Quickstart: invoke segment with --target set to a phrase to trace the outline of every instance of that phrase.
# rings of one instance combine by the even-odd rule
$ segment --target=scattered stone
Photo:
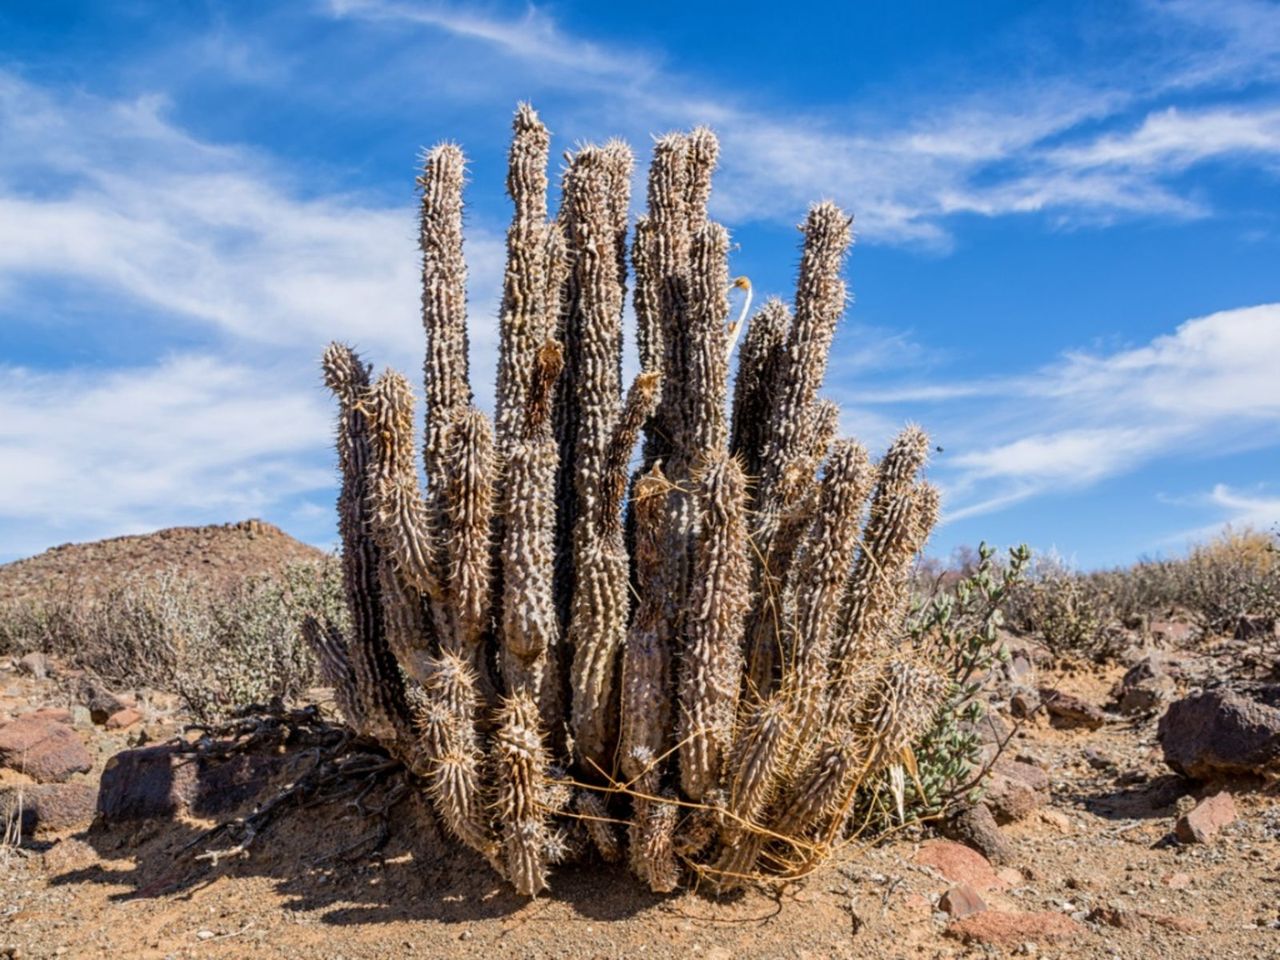
[[[70,727],[52,720],[29,716],[20,718],[0,727],[0,766],[25,773],[40,783],[64,782],[74,774],[89,771],[92,767],[92,756]]]
[[[1208,924],[1203,920],[1191,917],[1159,914],[1143,911],[1142,916],[1156,924],[1175,931],[1186,934],[1199,934],[1208,931]]]
[[[137,709],[130,707],[126,707],[109,716],[105,724],[106,729],[113,730],[124,729],[142,721],[143,717]]]
[[[1094,748],[1090,747],[1086,747],[1083,752],[1083,756],[1090,767],[1100,771],[1113,769],[1116,765],[1112,759]]]
[[[1197,630],[1195,626],[1184,621],[1156,620],[1151,622],[1149,630],[1152,641],[1163,646],[1182,647],[1196,638]]]
[[[1061,913],[1052,911],[1014,912],[987,910],[955,921],[948,925],[946,933],[968,944],[975,943],[998,947],[1011,947],[1027,943],[1050,943],[1083,937],[1087,930],[1082,924]]]
[[[922,844],[914,858],[915,863],[935,869],[946,879],[954,884],[966,884],[976,891],[981,892],[1002,888],[1003,884],[988,860],[979,853],[962,844],[947,840],[933,839]]]
[[[961,884],[951,888],[943,894],[939,901],[939,908],[949,916],[955,919],[966,917],[986,910],[987,906],[981,897],[973,888],[966,884]]]
[[[41,837],[86,825],[92,821],[95,808],[96,790],[92,784],[85,782],[11,786],[0,790],[0,823],[8,823],[20,817],[22,837]]]
[[[107,823],[170,816],[186,812],[201,815],[224,813],[257,796],[293,763],[304,762],[303,757],[268,753],[238,754],[224,760],[179,753],[173,746],[167,744],[122,751],[109,759],[103,771],[97,801],[97,811]]]
[[[124,700],[109,692],[89,688],[84,704],[88,707],[93,724],[104,725],[110,717],[129,706]]]
[[[984,803],[979,803],[962,810],[944,823],[944,831],[950,838],[962,842],[976,850],[993,863],[1009,863],[1014,857],[1013,847],[1001,832],[991,809]]]
[[[1012,694],[1009,703],[1009,711],[1012,716],[1019,719],[1030,719],[1040,707],[1040,698],[1034,691],[1023,689]]]
[[[1232,795],[1225,790],[1200,801],[1192,810],[1179,817],[1174,830],[1178,840],[1183,843],[1209,843],[1222,828],[1232,823],[1236,818],[1236,811]]]
[[[1107,904],[1095,907],[1087,916],[1089,921],[1120,929],[1132,930],[1139,926],[1138,917],[1135,913],[1116,904]]]
[[[1049,799],[1050,786],[1048,776],[1040,767],[1018,760],[1000,760],[993,768],[986,786],[985,801],[998,823],[1005,824],[1023,819],[1046,804]]]
[[[1197,780],[1211,780],[1240,775],[1266,776],[1280,773],[1280,684],[1242,684],[1235,688],[1221,687],[1197,693],[1174,702],[1159,722],[1157,734],[1167,764],[1177,772]]]
[[[1238,619],[1234,632],[1234,639],[1241,640],[1251,640],[1263,638],[1274,638],[1277,634],[1277,621],[1275,617],[1255,615],[1244,615]]]
[[[1174,872],[1163,877],[1162,880],[1163,885],[1172,890],[1180,890],[1185,889],[1191,885],[1193,880],[1190,874],[1183,872]]]
[[[32,677],[37,680],[44,680],[52,673],[52,667],[48,657],[42,652],[32,652],[25,655],[18,660],[16,666],[18,672]]]
[[[1099,707],[1076,696],[1064,693],[1052,688],[1044,687],[1038,692],[1054,726],[1066,729],[1084,727],[1091,730],[1099,729],[1106,721],[1105,715]]]

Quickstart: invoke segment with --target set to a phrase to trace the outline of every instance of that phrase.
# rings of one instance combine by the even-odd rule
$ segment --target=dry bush
[[[57,656],[117,687],[150,687],[179,693],[193,714],[203,720],[216,719],[240,704],[298,696],[314,679],[314,657],[300,636],[300,622],[308,615],[342,619],[344,606],[337,563],[328,561],[320,564],[294,563],[277,576],[260,575],[246,578],[235,585],[210,591],[194,581],[169,572],[127,580],[95,596],[63,591],[0,606],[0,650],[13,655],[35,650]]]

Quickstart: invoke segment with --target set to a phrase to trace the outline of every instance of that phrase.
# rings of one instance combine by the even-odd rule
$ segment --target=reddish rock
[[[1280,772],[1280,683],[1233,687],[1221,687],[1201,692],[1174,702],[1159,722],[1157,736],[1161,744],[1165,761],[1175,771],[1193,779],[1208,780],[1240,775],[1266,776]]]
[[[92,821],[95,808],[96,790],[93,784],[85,782],[55,783],[9,787],[0,792],[0,822],[9,822],[20,814],[23,837],[40,837],[86,825]]]
[[[0,727],[0,766],[26,773],[39,783],[63,782],[75,773],[86,772],[92,768],[92,757],[72,729],[61,723],[43,718],[27,716]]]
[[[187,812],[202,815],[224,813],[259,795],[293,764],[307,762],[303,754],[238,754],[226,759],[214,759],[179,753],[170,744],[122,751],[108,760],[101,779],[97,801],[97,812],[108,822],[165,817]]]
[[[962,810],[944,822],[942,829],[946,836],[970,846],[994,863],[1008,863],[1014,858],[1013,847],[1000,831],[999,826],[989,807],[983,802]]]
[[[1031,691],[1022,690],[1015,693],[1011,696],[1009,704],[1009,712],[1013,717],[1021,719],[1030,719],[1041,704],[1038,695]]]
[[[1119,929],[1135,929],[1140,925],[1138,916],[1133,912],[1114,904],[1100,905],[1093,909],[1088,916],[1089,920]]]
[[[1106,721],[1105,713],[1099,707],[1076,696],[1046,687],[1039,690],[1042,702],[1054,726],[1068,729],[1082,727],[1092,730],[1099,729]]]
[[[1001,760],[996,764],[986,785],[984,799],[998,823],[1004,824],[1020,820],[1046,804],[1049,799],[1049,780],[1047,774],[1037,766],[1016,760]]]
[[[1143,911],[1142,916],[1154,923],[1169,929],[1186,934],[1197,934],[1207,932],[1208,924],[1203,920],[1191,917],[1159,914]]]
[[[72,720],[72,715],[70,710],[66,708],[41,708],[30,714],[31,717],[45,720],[49,720],[60,723],[70,724]]]
[[[1181,843],[1209,843],[1222,828],[1232,823],[1236,818],[1236,811],[1232,795],[1228,792],[1224,791],[1200,801],[1194,808],[1178,819],[1175,828],[1175,834]]]
[[[106,729],[113,730],[124,729],[140,722],[143,718],[139,711],[131,707],[126,707],[109,716],[105,724]]]
[[[981,892],[1002,888],[1003,884],[989,861],[979,853],[959,843],[947,840],[933,839],[922,844],[914,858],[915,863],[935,869],[945,878],[955,884],[966,884],[976,891]]]
[[[987,906],[979,894],[970,886],[966,884],[960,884],[946,891],[939,900],[939,909],[955,919],[966,917],[986,910]]]
[[[951,922],[945,933],[966,943],[976,943],[999,947],[1010,947],[1028,942],[1049,943],[1082,938],[1087,932],[1087,928],[1064,914],[1051,911],[1025,912],[1011,912],[988,910]]]
[[[1185,889],[1191,885],[1193,880],[1190,874],[1183,872],[1177,872],[1166,875],[1162,879],[1163,885],[1172,890],[1180,890]]]

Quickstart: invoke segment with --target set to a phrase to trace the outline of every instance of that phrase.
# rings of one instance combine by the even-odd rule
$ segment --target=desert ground
[[[0,661],[0,753],[26,728],[70,732],[50,755],[70,772],[36,777],[23,767],[49,745],[29,734],[30,754],[16,760],[10,748],[0,778],[10,830],[0,856],[0,955],[11,957],[575,957],[963,957],[967,956],[1259,958],[1280,956],[1280,805],[1265,777],[1184,778],[1170,769],[1157,731],[1166,704],[1258,660],[1272,639],[1202,638],[1185,622],[1141,623],[1120,657],[1104,664],[1056,659],[1032,638],[1006,634],[1012,657],[992,683],[986,732],[994,768],[984,803],[995,821],[967,829],[954,821],[920,824],[878,838],[849,840],[833,859],[805,878],[722,897],[697,888],[662,897],[643,890],[621,866],[597,862],[553,874],[551,891],[531,901],[517,896],[475,856],[446,842],[424,801],[411,790],[391,799],[383,782],[361,797],[314,805],[290,804],[242,856],[200,859],[202,853],[230,845],[207,830],[260,808],[308,768],[307,749],[267,744],[226,762],[188,752],[161,778],[102,776],[120,751],[164,753],[166,743],[195,743],[199,737],[175,692],[147,688],[107,690],[69,659],[33,653]],[[46,577],[79,580],[120,551],[184,555],[189,535],[69,549],[7,569],[10,585]],[[268,566],[292,551],[269,527],[224,548],[220,534],[201,543],[217,569]],[[329,709],[328,691],[312,687],[302,699]]]

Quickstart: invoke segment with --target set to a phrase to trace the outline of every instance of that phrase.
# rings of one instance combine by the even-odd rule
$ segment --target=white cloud
[[[330,0],[331,15],[366,21],[390,21],[441,32],[476,43],[475,56],[490,58],[476,74],[489,78],[496,92],[533,82],[551,85],[571,113],[576,102],[596,120],[603,115],[633,138],[667,127],[709,122],[723,139],[722,168],[713,202],[716,215],[730,220],[796,220],[815,197],[830,197],[856,213],[859,235],[870,242],[946,247],[952,242],[946,218],[963,213],[992,217],[1045,212],[1061,224],[1108,222],[1123,216],[1200,217],[1213,212],[1209,201],[1178,188],[1177,177],[1197,164],[1227,160],[1280,168],[1280,105],[1263,100],[1228,106],[1203,101],[1221,90],[1280,75],[1280,57],[1263,38],[1280,36],[1280,7],[1232,0],[1219,8],[1198,0],[1148,5],[1143,18],[1115,25],[1117,37],[1161,35],[1163,43],[1127,58],[1123,73],[1076,62],[1056,73],[1032,67],[1029,78],[996,78],[990,86],[959,85],[955,94],[931,92],[928,101],[895,99],[891,109],[863,103],[855,107],[761,109],[739,91],[720,90],[695,73],[659,69],[652,55],[592,42],[563,30],[545,9],[530,5],[518,18],[413,0]],[[1195,93],[1191,105],[1168,105],[1167,99]]]
[[[123,103],[76,97],[59,100],[0,71],[0,139],[7,144],[0,163],[0,291],[12,297],[22,277],[48,276],[87,281],[161,312],[240,340],[314,361],[328,340],[351,337],[374,360],[413,370],[421,364],[422,335],[417,313],[419,275],[414,209],[377,207],[348,196],[299,199],[291,183],[249,150],[202,143],[165,120],[160,99]],[[473,316],[473,362],[479,391],[491,382],[495,363],[495,317],[504,260],[502,242],[481,225],[467,224],[467,243]]]
[[[1280,441],[1280,379],[1275,374],[1275,357],[1280,356],[1280,302],[1220,312],[1188,321],[1144,346],[1107,355],[1075,354],[1030,375],[975,383],[933,385],[929,391],[904,392],[915,402],[940,401],[937,415],[923,418],[938,425],[953,453],[938,464],[946,486],[952,491],[950,520],[985,512],[1047,492],[1083,488],[1165,457],[1200,457],[1266,447]],[[889,391],[882,399],[867,393],[861,400],[895,402],[903,396]]]
[[[41,373],[15,368],[0,368],[0,478],[0,517],[6,532],[3,552],[9,556],[38,551],[53,542],[146,530],[178,522],[219,521],[258,514],[301,493],[331,487],[334,473],[324,453],[331,435],[332,416],[321,390],[297,385],[289,372],[233,365],[207,355],[177,356],[154,365],[124,370]]]

